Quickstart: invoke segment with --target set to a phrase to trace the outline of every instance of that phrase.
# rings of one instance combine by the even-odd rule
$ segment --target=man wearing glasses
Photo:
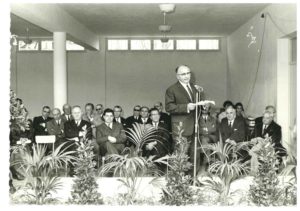
[[[195,97],[197,90],[195,87],[195,85],[190,82],[191,76],[191,71],[189,67],[185,65],[180,65],[175,70],[178,81],[167,89],[165,95],[165,106],[166,110],[171,116],[171,123],[173,139],[175,141],[179,131],[177,127],[182,124],[183,133],[181,134],[188,139],[191,143],[189,147],[188,154],[190,156],[192,164],[194,161],[194,144],[193,142],[195,118],[195,107],[196,109],[195,101]]]
[[[47,122],[51,120],[52,118],[50,116],[50,107],[48,106],[44,106],[42,110],[42,115],[37,117],[34,117],[33,121],[34,137],[38,135],[48,135],[47,128],[46,126]]]
[[[133,115],[128,117],[126,120],[126,126],[130,128],[132,128],[132,126],[133,124],[138,122],[140,117],[141,106],[140,105],[136,105],[135,107],[134,105],[133,114]]]
[[[103,111],[103,105],[102,104],[98,104],[97,103],[96,107],[95,111],[96,109],[96,114],[100,116],[101,117],[102,117]]]

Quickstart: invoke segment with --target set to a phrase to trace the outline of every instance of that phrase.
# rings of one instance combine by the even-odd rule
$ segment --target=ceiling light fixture
[[[160,4],[159,7],[161,11],[163,14],[163,24],[158,26],[159,31],[163,33],[163,37],[159,40],[164,43],[169,41],[169,39],[166,35],[166,33],[170,32],[172,30],[172,26],[167,24],[166,21],[166,14],[173,13],[175,10],[175,5],[173,4]]]

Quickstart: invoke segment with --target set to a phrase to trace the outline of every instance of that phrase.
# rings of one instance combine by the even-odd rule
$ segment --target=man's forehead
[[[188,72],[191,70],[186,66],[180,66],[178,69],[178,73]]]

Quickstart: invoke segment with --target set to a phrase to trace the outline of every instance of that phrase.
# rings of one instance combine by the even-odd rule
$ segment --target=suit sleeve
[[[71,126],[67,121],[64,125],[65,135],[66,138],[72,138],[77,137],[79,136],[79,132],[74,130],[72,130]]]
[[[96,126],[96,142],[99,144],[103,143],[107,141],[108,141],[108,136],[103,133],[102,128],[98,126],[97,128]]]
[[[40,122],[39,122],[37,117],[36,116],[33,120],[34,135],[35,134],[41,134],[46,133],[45,128],[40,125]]]
[[[120,132],[118,136],[115,138],[117,138],[117,142],[120,143],[125,143],[126,139],[126,136],[125,131],[122,125],[120,125]]]
[[[240,121],[242,122],[239,122],[237,130],[235,131],[234,132],[230,137],[230,139],[235,141],[236,142],[240,142],[244,141],[245,137],[245,126],[244,122]]]
[[[165,96],[165,105],[166,111],[170,113],[171,114],[186,114],[188,113],[187,108],[187,104],[177,104],[176,102],[176,98],[174,93],[171,89],[167,89]]]

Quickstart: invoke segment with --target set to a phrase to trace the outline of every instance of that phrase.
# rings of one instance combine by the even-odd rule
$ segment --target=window
[[[118,40],[108,40],[108,48],[106,49],[111,50],[128,50],[128,40],[123,40],[125,39],[121,40],[122,39]]]
[[[196,50],[196,40],[177,40],[176,43],[176,49],[179,50]]]
[[[18,45],[19,52],[20,51],[38,51],[39,49],[39,42],[35,40],[31,40],[27,41],[27,42],[26,44],[24,40],[19,40]]]
[[[53,42],[52,40],[42,40],[41,43],[41,50],[44,51],[53,51],[54,47]]]
[[[219,40],[217,39],[199,39],[199,50],[219,50]]]
[[[149,40],[131,40],[131,50],[151,50],[151,41]]]
[[[174,48],[174,40],[170,40],[167,42],[161,42],[161,40],[154,40],[153,47],[154,50],[173,50]]]
[[[77,44],[71,41],[68,41],[67,39],[66,44],[66,50],[69,51],[83,51],[86,49],[80,45]]]

